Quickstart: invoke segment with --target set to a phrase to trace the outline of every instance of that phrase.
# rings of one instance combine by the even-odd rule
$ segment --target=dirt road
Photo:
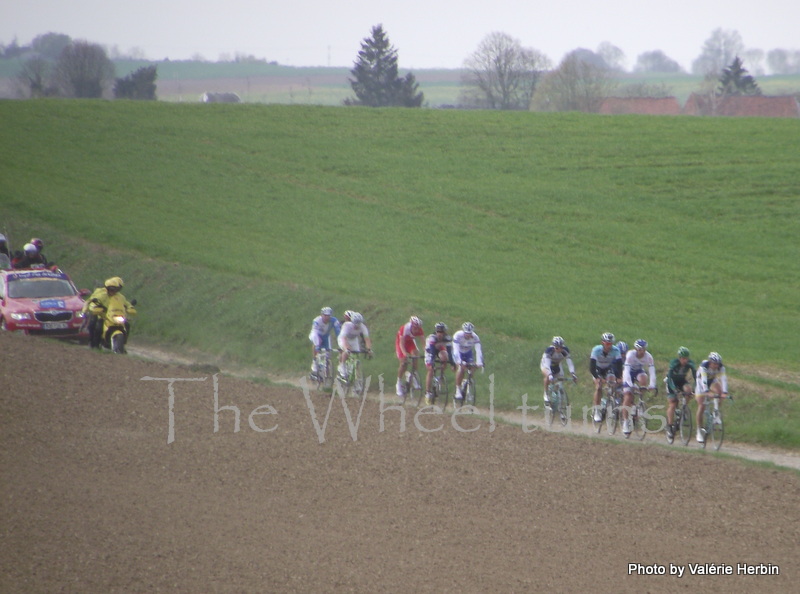
[[[795,592],[800,566],[796,551],[800,536],[800,474],[703,453],[534,430],[474,417],[418,416],[371,401],[348,400],[350,419],[336,399],[325,421],[329,398],[294,388],[277,388],[186,367],[90,352],[85,348],[0,333],[3,358],[1,374],[0,591],[140,592],[359,591],[552,591],[655,592],[709,588],[731,591]]]

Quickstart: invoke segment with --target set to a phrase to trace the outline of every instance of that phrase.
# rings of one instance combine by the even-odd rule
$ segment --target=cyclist
[[[454,371],[456,367],[453,356],[453,350],[452,337],[447,334],[447,327],[445,323],[440,322],[435,325],[435,332],[427,337],[425,351],[426,379],[426,404],[430,406],[433,402],[432,383],[434,372],[434,364],[437,360],[443,363],[449,363],[452,367]]]
[[[416,342],[416,338],[423,337],[424,332],[420,318],[416,316],[411,316],[408,322],[402,325],[396,333],[395,347],[397,357],[399,361],[396,390],[397,395],[401,400],[405,398],[405,389],[403,377],[408,367],[408,357],[417,355],[419,351]],[[417,365],[417,361],[413,360],[412,365],[412,369],[416,370]]]
[[[728,395],[728,391],[726,371],[719,353],[715,352],[711,352],[706,360],[703,361],[698,368],[696,377],[695,396],[698,405],[696,417],[697,429],[697,439],[698,443],[704,443],[705,438],[701,430],[703,426],[703,418],[705,411],[705,400],[708,395],[712,393],[718,396],[723,397]]]
[[[601,344],[597,345],[592,349],[590,357],[590,372],[596,385],[593,396],[593,420],[598,423],[602,421],[602,413],[600,405],[601,390],[603,382],[617,384],[622,371],[622,359],[618,348],[613,344],[615,339],[613,333],[607,332],[601,336]]]
[[[543,377],[544,391],[544,404],[547,409],[550,406],[548,394],[548,387],[552,381],[557,377],[564,377],[564,370],[561,363],[565,361],[573,380],[577,380],[574,365],[570,355],[569,348],[566,346],[563,338],[559,336],[552,337],[551,344],[544,350],[540,364],[540,369]]]
[[[619,341],[616,346],[620,352],[621,357],[624,363],[624,361],[626,356],[629,349],[628,345],[627,343],[623,341]]]
[[[478,367],[483,367],[483,358],[480,340],[478,336],[474,331],[474,325],[469,322],[465,322],[462,326],[461,330],[455,333],[453,337],[453,358],[454,362],[457,366],[456,377],[456,388],[454,397],[456,406],[460,406],[463,401],[464,395],[462,392],[461,383],[468,365],[474,365]]]
[[[691,396],[692,388],[692,383],[696,381],[697,369],[695,364],[690,358],[690,352],[687,347],[681,346],[677,352],[677,357],[670,362],[666,377],[664,379],[667,389],[668,408],[667,409],[667,425],[666,429],[669,439],[673,439],[674,435],[673,428],[674,416],[680,394],[683,393],[687,398]],[[687,377],[688,372],[691,372],[691,383]]]
[[[347,374],[345,362],[349,358],[350,352],[361,352],[361,340],[363,339],[368,357],[372,357],[372,344],[368,329],[364,322],[362,314],[355,312],[351,312],[351,320],[342,324],[337,340],[339,347],[341,351],[339,361],[339,372],[340,378],[346,380]]]
[[[331,350],[331,345],[330,336],[332,331],[337,338],[341,328],[341,324],[337,318],[333,316],[333,309],[330,307],[322,307],[320,314],[312,322],[312,327],[309,335],[309,339],[312,343],[312,352],[311,379],[316,381],[318,372],[317,365],[317,356],[321,349]]]
[[[633,404],[633,398],[632,389],[634,382],[643,388],[647,383],[647,389],[656,390],[656,371],[653,357],[647,350],[647,341],[643,339],[637,339],[634,344],[634,349],[627,352],[623,370],[623,388],[622,427],[623,433],[630,434],[632,430],[632,423],[628,416]]]

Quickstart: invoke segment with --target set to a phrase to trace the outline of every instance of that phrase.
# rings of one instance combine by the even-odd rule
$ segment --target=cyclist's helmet
[[[363,315],[357,312],[353,312],[351,318],[352,323],[356,325],[363,323]]]
[[[410,321],[411,325],[415,327],[420,327],[422,326],[422,322],[420,318],[416,316],[411,316]]]
[[[629,348],[627,343],[623,341],[619,341],[616,346],[619,350],[621,354],[623,354],[627,353],[628,349]]]
[[[354,312],[351,310],[346,310],[343,315],[344,315],[345,319],[353,321],[352,320],[352,319]]]
[[[718,363],[721,367],[722,363],[722,358],[720,354],[716,352],[711,352],[708,357],[708,361],[711,362]]]
[[[333,313],[333,309],[330,307],[323,307],[321,310],[321,315],[332,315]]]
[[[474,331],[474,326],[473,324],[469,322],[465,322],[462,326],[462,328],[463,332],[468,333],[473,333]]]
[[[107,289],[112,288],[117,289],[121,289],[123,286],[122,278],[118,277],[111,277],[105,281],[104,285]]]
[[[37,250],[41,250],[43,247],[43,241],[39,238],[33,238],[30,240],[30,244],[34,245],[37,249]]]
[[[606,342],[613,343],[615,339],[613,333],[607,332],[602,335],[601,340],[602,342]]]
[[[552,338],[552,345],[555,347],[563,347],[565,343],[563,338],[559,336],[556,336]]]
[[[23,249],[25,253],[25,254],[32,255],[37,254],[38,250],[35,245],[31,244],[32,243],[28,243],[24,245]]]
[[[440,322],[435,325],[435,331],[438,332],[445,332],[447,331],[447,327],[445,323],[441,322]]]
[[[682,346],[678,348],[677,354],[679,358],[689,358],[690,356],[690,352],[688,348],[684,346]]]
[[[634,344],[635,349],[646,349],[647,347],[647,341],[643,339],[637,339]]]

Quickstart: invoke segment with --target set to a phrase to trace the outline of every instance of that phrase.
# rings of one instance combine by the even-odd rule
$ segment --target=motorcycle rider
[[[115,307],[123,309],[130,315],[135,315],[136,311],[133,306],[121,293],[124,283],[120,277],[111,277],[104,282],[104,286],[96,289],[86,302],[83,309],[85,315],[88,314],[88,328],[90,336],[89,348],[100,348],[101,343],[104,339],[103,333],[105,313]],[[129,323],[126,323],[126,334],[129,330]]]

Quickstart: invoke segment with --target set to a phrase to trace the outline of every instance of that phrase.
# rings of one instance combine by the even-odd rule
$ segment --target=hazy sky
[[[0,0],[0,43],[7,44],[16,38],[20,44],[27,44],[37,35],[53,31],[118,49],[124,53],[138,47],[149,60],[188,59],[197,54],[211,61],[241,53],[296,66],[352,66],[363,39],[369,36],[372,26],[381,23],[398,52],[400,69],[459,68],[487,34],[498,30],[519,39],[524,46],[538,49],[556,64],[566,52],[579,47],[595,50],[605,40],[625,51],[629,69],[641,53],[658,49],[688,69],[715,28],[739,31],[746,48],[773,49],[800,49],[800,10],[793,0],[733,0],[724,3],[707,0],[603,0],[339,0],[46,0]]]

